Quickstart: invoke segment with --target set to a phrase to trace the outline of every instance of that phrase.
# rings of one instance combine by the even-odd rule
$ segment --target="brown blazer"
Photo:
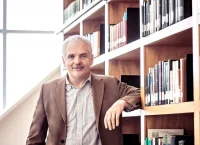
[[[27,140],[25,145],[45,145],[45,141],[47,145],[64,145],[66,137],[67,116],[66,107],[66,91],[65,93],[66,77],[60,78],[45,84],[42,87],[40,95],[35,111]],[[122,140],[121,125],[115,129],[110,131],[104,127],[104,117],[106,112],[112,105],[116,101],[121,98],[136,107],[135,109],[140,107],[140,90],[134,87],[128,86],[123,83],[118,81],[115,77],[105,76],[100,76],[92,74],[91,79],[93,97],[95,117],[96,117],[96,125],[99,132],[100,138],[103,145],[123,145]],[[47,134],[47,129],[48,131],[48,137]],[[47,135],[47,140],[45,139]]]

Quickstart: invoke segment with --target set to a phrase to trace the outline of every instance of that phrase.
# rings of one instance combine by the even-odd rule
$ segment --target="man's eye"
[[[81,55],[82,58],[87,58],[87,55]]]
[[[73,55],[69,55],[68,58],[69,59],[73,59],[75,57]]]

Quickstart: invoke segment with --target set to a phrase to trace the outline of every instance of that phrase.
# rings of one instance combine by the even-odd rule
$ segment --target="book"
[[[187,86],[186,87],[187,101],[191,101],[195,100],[193,98],[193,54],[187,54],[186,57],[186,82]]]
[[[163,137],[167,135],[183,135],[184,133],[184,129],[148,129],[148,138]]]
[[[100,24],[100,55],[104,54],[105,52],[105,24]]]
[[[125,33],[125,44],[127,44],[134,41],[139,39],[140,37],[140,21],[139,8],[127,8],[125,14],[124,13]]]

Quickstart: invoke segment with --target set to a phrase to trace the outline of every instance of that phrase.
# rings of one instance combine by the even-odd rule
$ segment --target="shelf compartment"
[[[64,35],[67,34],[67,35],[72,34],[80,34],[80,23],[76,22],[74,23],[68,27],[64,30],[63,31]]]
[[[152,34],[146,37],[144,37],[142,38],[143,42],[143,45],[155,45],[160,46],[165,45],[170,46],[174,45],[183,46],[192,46],[192,17],[187,18],[177,23],[159,31]]]
[[[143,110],[140,109],[135,110],[130,112],[127,112],[123,111],[122,113],[122,117],[132,117],[141,116],[141,111]]]
[[[150,116],[146,116],[145,118],[146,134],[146,138],[147,136],[148,129],[184,129],[184,134],[187,135],[194,135],[194,114],[192,113],[186,113],[184,114],[176,114],[164,115]]]
[[[141,118],[139,117],[125,117],[127,118],[122,118],[122,133],[125,134],[138,134],[139,136],[139,138],[140,140],[141,132],[140,128],[141,124]]]
[[[89,5],[89,6],[82,10],[80,10],[80,12],[72,18],[69,18],[72,20],[70,20],[64,24],[63,24],[62,28],[61,28],[55,33],[57,34],[61,32],[68,27],[74,22],[78,22],[76,21],[80,22],[78,19],[83,15],[94,7],[99,3],[101,2],[102,4],[102,0],[97,0],[95,1]]]
[[[103,2],[101,3],[95,7],[91,10],[93,12],[89,12],[84,15],[82,19],[86,20],[87,21],[104,21],[105,17],[105,3]]]
[[[145,57],[144,55],[145,61],[145,75],[147,75],[148,71],[148,70],[150,67],[154,67],[155,64],[158,64],[159,61],[167,61],[169,59],[177,59],[184,58],[186,54],[192,53],[192,47],[190,46],[146,46],[145,49]]]
[[[97,74],[105,75],[105,63],[103,62],[96,65],[93,65],[91,68],[91,72]]]
[[[95,58],[94,57],[94,61],[92,67],[96,68],[94,67],[100,64],[105,62],[106,58],[106,54],[104,54],[99,56]]]
[[[146,116],[151,115],[159,115],[172,114],[187,113],[194,113],[194,102],[183,102],[185,103],[174,104],[162,105],[154,106],[144,107],[144,113]]]
[[[138,41],[135,41],[124,46],[116,49],[108,53],[108,59],[110,60],[114,59],[112,60],[140,60],[140,51],[139,47],[140,49],[141,40],[136,40]]]
[[[105,72],[105,54],[99,56],[95,58],[94,57],[94,61],[93,64],[91,68],[92,73],[99,74],[103,74],[104,76]]]

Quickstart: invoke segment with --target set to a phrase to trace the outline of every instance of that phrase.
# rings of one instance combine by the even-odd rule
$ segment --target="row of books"
[[[157,137],[149,139],[147,137],[145,140],[145,145],[194,145],[194,136],[190,135],[167,135],[163,137]]]
[[[80,12],[80,0],[75,0],[73,1],[69,4],[67,8],[64,9],[63,15],[63,19],[64,21],[62,22],[66,23],[70,18],[74,16],[79,12]],[[83,3],[83,8],[85,8],[91,4],[91,3],[95,1],[96,0],[84,0]]]
[[[140,38],[140,33],[139,12],[139,8],[127,8],[125,12],[124,11],[123,19],[122,21],[116,24],[110,24],[109,29],[109,51],[111,51],[118,48],[123,46]]]
[[[191,54],[187,54],[185,58],[178,59],[176,60],[170,59],[166,61],[159,61],[153,68],[149,68],[149,71],[146,77],[145,76],[146,81],[146,85],[145,90],[146,88],[145,105],[147,106],[151,106],[169,104],[180,103],[182,102],[193,101],[193,55]]]
[[[91,4],[91,3],[95,1],[96,0],[83,0],[84,6],[83,7],[85,8]]]
[[[145,138],[145,145],[194,145],[194,135],[184,135],[184,129],[148,129],[148,136],[149,137]]]
[[[90,33],[86,34],[86,36],[91,43],[92,45],[92,52],[94,57],[96,57],[105,53],[105,37],[104,39],[105,33],[105,24],[100,24],[99,29],[99,30],[92,33]]]
[[[192,0],[146,0],[141,7],[142,11],[142,36],[144,37],[149,35],[155,32],[165,28],[178,22],[192,15]]]
[[[75,0],[69,4],[67,8],[64,9],[63,16],[63,22],[66,23],[69,19],[77,14],[80,10],[80,0]]]

